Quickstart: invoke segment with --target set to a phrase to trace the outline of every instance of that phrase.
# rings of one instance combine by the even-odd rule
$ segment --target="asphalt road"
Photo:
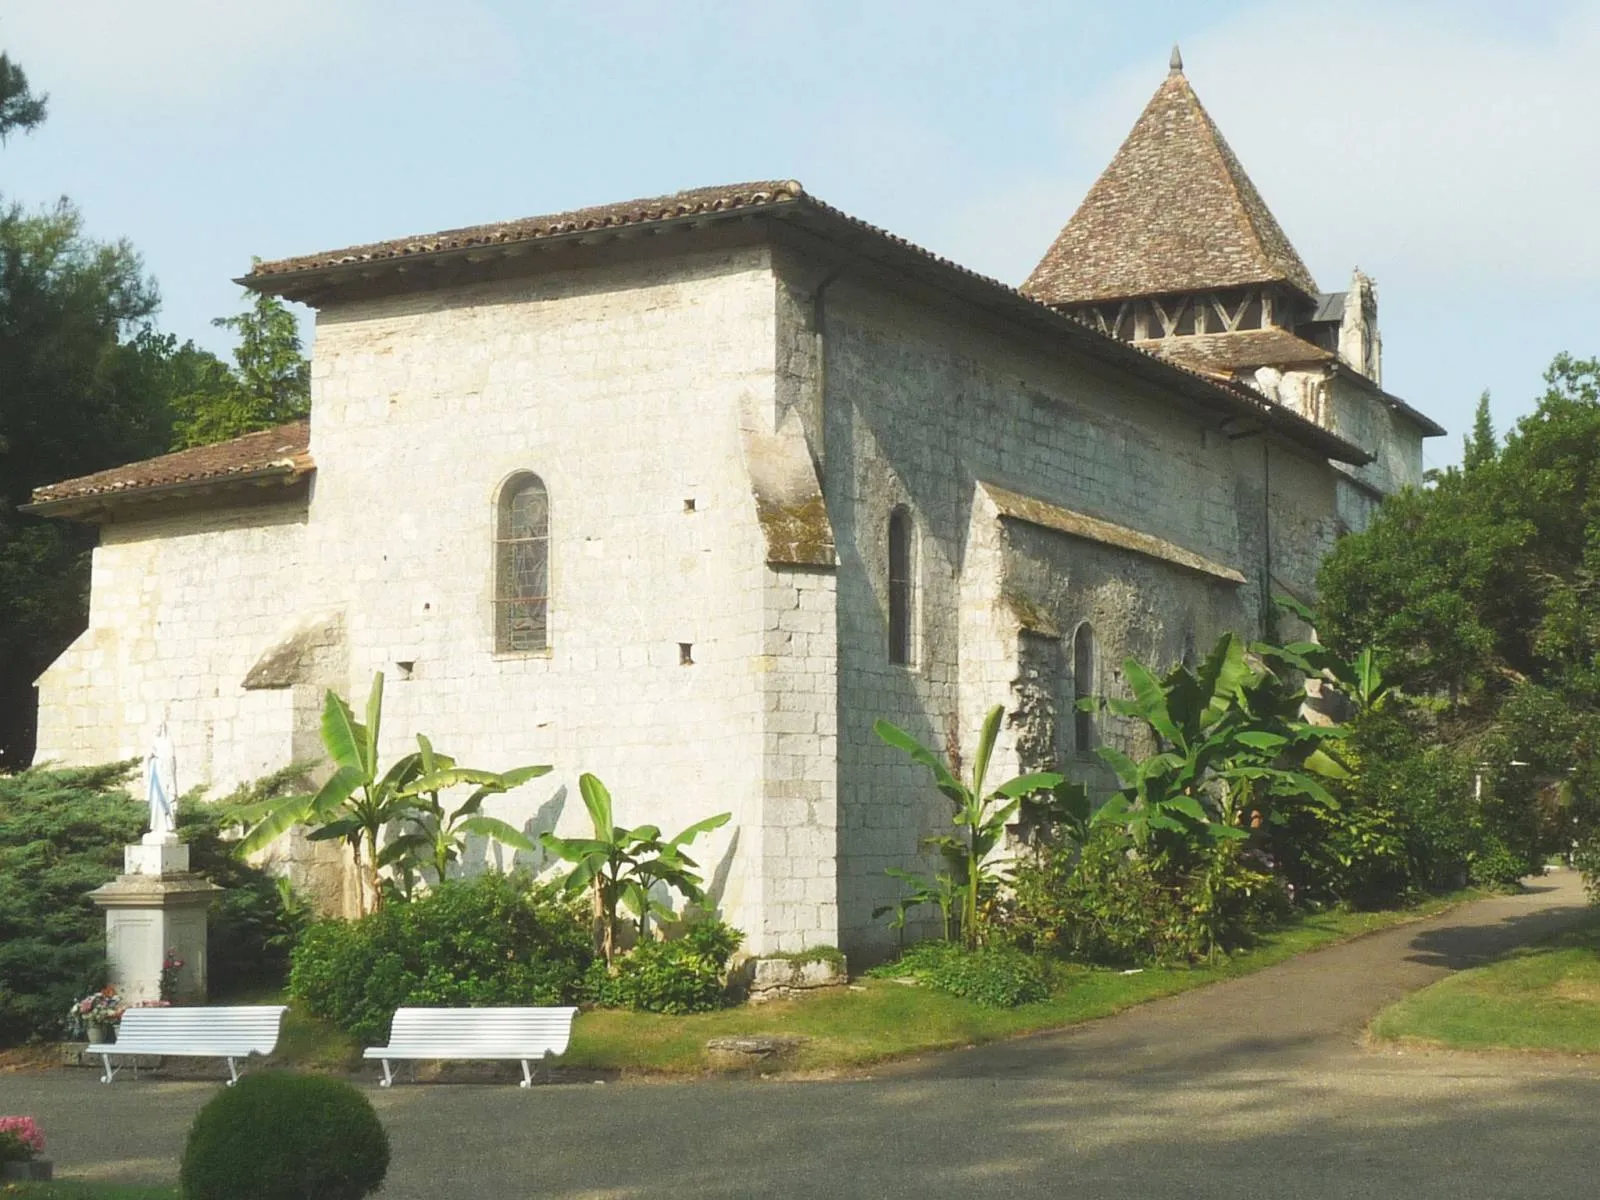
[[[813,1082],[586,1083],[548,1086],[406,1085],[370,1093],[392,1137],[394,1156],[384,1197],[929,1197],[1447,1197],[1451,1199],[1600,1197],[1600,1062],[1552,1057],[1399,1053],[1363,1045],[1364,1023],[1393,998],[1574,920],[1585,908],[1575,876],[1560,872],[1521,896],[1491,899],[1065,1032],[901,1063],[867,1078]],[[121,1079],[107,1088],[82,1069],[0,1077],[0,1111],[35,1114],[50,1135],[60,1178],[171,1182],[188,1122],[216,1084]]]

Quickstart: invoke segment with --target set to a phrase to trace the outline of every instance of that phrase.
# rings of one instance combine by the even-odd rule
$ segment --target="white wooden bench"
[[[229,1087],[239,1079],[235,1061],[256,1053],[268,1055],[276,1048],[284,1006],[220,1006],[212,1007],[172,1007],[128,1008],[123,1013],[115,1042],[88,1045],[87,1052],[103,1055],[103,1083],[110,1083],[120,1067],[112,1065],[115,1057],[132,1057],[135,1080],[137,1077],[137,1055],[225,1058],[230,1072]]]
[[[548,1007],[424,1008],[400,1007],[394,1014],[388,1046],[365,1048],[364,1058],[381,1060],[384,1074],[380,1086],[388,1087],[394,1083],[390,1060],[520,1060],[523,1076],[520,1086],[527,1089],[532,1081],[530,1062],[566,1052],[576,1007]]]

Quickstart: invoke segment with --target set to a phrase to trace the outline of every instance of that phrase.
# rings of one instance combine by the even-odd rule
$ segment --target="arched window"
[[[890,514],[888,533],[888,605],[889,662],[909,666],[913,660],[913,619],[915,607],[915,569],[914,526],[909,510],[899,505]]]
[[[1074,750],[1081,755],[1094,749],[1096,741],[1097,714],[1079,709],[1076,703],[1097,695],[1097,655],[1093,628],[1088,622],[1084,622],[1076,630],[1073,641]]]
[[[523,652],[543,650],[549,646],[548,607],[549,518],[547,489],[540,479],[529,472],[513,476],[503,488],[497,508],[496,539],[495,646],[498,652]]]

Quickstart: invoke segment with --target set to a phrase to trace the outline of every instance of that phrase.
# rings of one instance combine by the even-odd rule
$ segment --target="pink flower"
[[[35,1155],[42,1154],[45,1148],[45,1139],[33,1118],[24,1116],[0,1116],[0,1134],[9,1134],[16,1138]]]

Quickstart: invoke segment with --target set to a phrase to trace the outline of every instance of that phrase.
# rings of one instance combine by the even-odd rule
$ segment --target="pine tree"
[[[1463,469],[1470,471],[1496,460],[1499,452],[1498,443],[1491,419],[1489,405],[1490,395],[1487,390],[1482,393],[1477,405],[1472,431],[1464,438]]]

